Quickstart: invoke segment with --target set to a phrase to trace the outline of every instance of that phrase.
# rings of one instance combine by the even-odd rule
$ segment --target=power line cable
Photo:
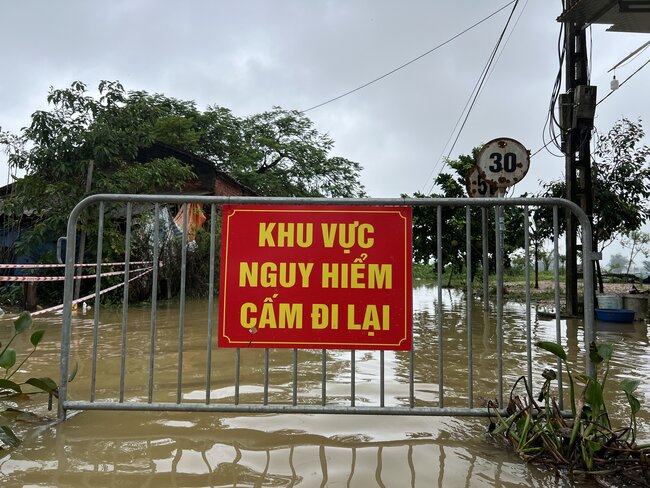
[[[561,26],[558,38],[558,71],[554,83],[548,110],[542,133],[542,139],[545,143],[543,148],[547,148],[551,143],[555,144],[556,148],[561,151],[560,145],[555,143],[562,132],[556,132],[556,128],[562,129],[556,117],[555,109],[560,93],[562,81],[562,69],[566,52],[566,49],[563,37],[565,27]],[[549,153],[557,157],[561,156],[549,150]],[[547,143],[546,138],[547,131],[550,139]]]
[[[435,170],[442,160],[442,166],[438,173],[439,175],[445,167],[466,124],[476,102],[484,86],[500,45],[504,37],[519,2],[519,0],[516,0],[506,22],[506,23],[491,53],[485,66],[482,71],[478,81],[468,99],[469,105],[462,123],[454,141],[445,159],[439,158],[427,181],[431,180]],[[434,178],[428,188],[429,193],[435,184]]]
[[[618,89],[621,87],[642,69],[650,63],[650,58],[647,61],[620,83]],[[554,139],[548,142],[541,147],[533,153],[532,152],[531,158],[546,148],[550,144],[560,137],[561,134],[557,134]],[[602,98],[596,103],[596,106],[600,105],[600,104],[615,92],[617,90],[610,90],[610,92]],[[562,157],[562,155],[559,156],[552,153],[550,153],[557,157]]]
[[[640,71],[647,65],[650,64],[650,59],[649,59],[623,81],[619,84],[618,89],[623,86],[626,82]],[[598,105],[608,98],[616,90],[611,90],[610,92],[599,101],[596,103],[596,107]]]
[[[316,109],[345,97],[363,89],[389,76],[430,54],[453,41],[491,18],[512,4],[518,2],[518,0],[512,0],[512,1],[457,34],[436,46],[414,58],[378,77],[357,87],[342,94],[303,110],[299,112],[304,114],[312,110]]]
[[[431,179],[436,170],[443,160],[443,156],[456,130],[462,119],[464,113],[465,113],[474,93],[478,86],[480,80],[480,76],[475,85],[454,126],[437,159],[435,164],[426,179],[425,184]],[[519,22],[528,3],[528,0],[526,1],[519,14],[516,21],[505,42],[500,52],[487,77],[486,82],[493,72],[511,37]],[[431,191],[436,182],[432,182],[429,186],[429,191]],[[486,63],[484,70],[487,68],[489,63]],[[484,74],[482,70],[481,75]],[[441,169],[438,174],[443,170]]]

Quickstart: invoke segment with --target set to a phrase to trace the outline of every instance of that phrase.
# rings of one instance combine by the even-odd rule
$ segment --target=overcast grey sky
[[[108,2],[81,0],[3,0],[0,6],[3,69],[0,78],[0,128],[15,132],[28,123],[32,111],[43,108],[49,86],[61,88],[78,79],[95,88],[99,80],[119,80],[128,90],[143,90],[195,101],[201,110],[211,103],[227,107],[240,116],[265,111],[277,105],[287,109],[305,109],[366,83],[440,44],[507,4],[508,0],[405,1],[365,0],[291,0],[225,1],[115,0]],[[336,142],[334,154],[359,162],[364,168],[361,179],[371,197],[392,197],[431,189],[431,184],[450,148],[448,142],[455,137],[454,127],[510,13],[510,6],[466,34],[390,76],[345,98],[308,112],[319,131],[328,133]],[[554,79],[558,69],[557,40],[560,27],[556,20],[562,9],[561,0],[520,0],[507,36],[507,42],[450,156],[454,157],[494,138],[503,136],[517,139],[533,152],[543,146],[543,129]],[[606,71],[649,39],[648,35],[611,33],[596,25],[591,32],[592,84],[598,85],[599,99],[608,93],[612,74]],[[644,118],[646,129],[650,130],[648,91],[650,68],[645,68],[597,108],[596,128],[605,133],[619,117]],[[537,191],[539,178],[548,181],[563,176],[564,160],[543,151],[532,158],[530,172],[513,192]],[[621,81],[648,59],[649,50],[615,73]],[[8,174],[5,155],[0,155],[0,179],[5,182]]]

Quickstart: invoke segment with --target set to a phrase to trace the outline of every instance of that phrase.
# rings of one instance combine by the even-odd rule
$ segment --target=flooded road
[[[121,487],[204,486],[348,486],[529,487],[591,486],[590,481],[564,479],[541,467],[524,464],[517,456],[496,446],[485,434],[487,419],[426,417],[278,414],[218,414],[212,413],[87,411],[73,414],[62,424],[21,426],[24,444],[0,460],[1,486],[117,486]],[[189,300],[186,307],[181,389],[177,387],[179,357],[175,351],[179,326],[178,304],[163,304],[158,311],[153,402],[204,401],[207,392],[214,402],[234,399],[235,350],[212,350],[211,382],[206,388],[207,345],[205,339],[207,302]],[[438,339],[435,304],[438,290],[427,284],[414,288],[415,405],[436,405],[438,401]],[[459,292],[443,290],[443,332],[445,407],[467,407],[468,346],[465,299]],[[378,405],[381,397],[378,382],[379,352],[328,351],[326,385],[327,405],[350,405],[350,377],[354,375],[354,400],[357,405]],[[638,397],[644,407],[650,398],[650,348],[646,324],[598,326],[597,340],[615,344],[610,386],[629,376],[642,380]],[[473,385],[475,407],[484,399],[497,397],[497,339],[494,313],[484,312],[478,300],[474,305],[472,335],[474,374]],[[125,397],[146,400],[148,393],[150,315],[147,307],[129,308]],[[120,383],[121,310],[101,309],[96,400],[114,399]],[[526,372],[525,307],[509,302],[503,316],[505,388]],[[78,375],[70,385],[70,398],[85,398],[91,389],[92,311],[74,314],[73,360],[79,363]],[[48,331],[29,367],[29,375],[58,377],[60,315],[38,317],[34,324]],[[269,357],[268,403],[291,403],[293,398],[293,350],[272,350]],[[300,369],[297,378],[298,404],[320,405],[323,388],[320,351],[301,350],[297,352]],[[385,405],[408,406],[409,397],[409,353],[385,352]],[[265,394],[262,381],[264,357],[263,350],[242,350],[238,390],[240,403],[262,403]],[[580,321],[562,321],[561,325],[571,364],[580,372],[584,354]],[[532,340],[555,340],[555,320],[537,318],[533,310]],[[626,401],[622,393],[609,396],[609,411],[613,419],[627,419]],[[543,368],[555,365],[552,358],[535,350],[533,376],[536,382]],[[640,439],[650,439],[650,413],[642,408],[639,421]],[[13,323],[5,316],[0,323],[0,340],[5,343]],[[41,413],[45,412],[40,398],[34,406]],[[16,347],[28,349],[28,341]]]

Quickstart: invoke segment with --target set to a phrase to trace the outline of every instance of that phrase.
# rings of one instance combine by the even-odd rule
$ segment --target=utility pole
[[[565,78],[566,92],[560,96],[560,116],[562,128],[562,141],[565,160],[566,198],[580,206],[592,222],[593,204],[593,195],[590,146],[596,100],[596,87],[589,85],[585,23],[564,22],[565,53]],[[578,243],[577,219],[567,209],[566,216],[566,300],[567,312],[574,315],[580,312],[577,283],[579,278],[578,255],[583,246]],[[566,9],[570,9],[579,0],[567,0]],[[582,258],[583,266],[593,266],[593,261]]]

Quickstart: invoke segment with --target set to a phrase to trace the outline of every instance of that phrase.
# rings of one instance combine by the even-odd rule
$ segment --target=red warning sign
[[[380,207],[223,205],[221,276],[218,343],[220,347],[262,347],[408,350],[412,346],[411,207]]]

